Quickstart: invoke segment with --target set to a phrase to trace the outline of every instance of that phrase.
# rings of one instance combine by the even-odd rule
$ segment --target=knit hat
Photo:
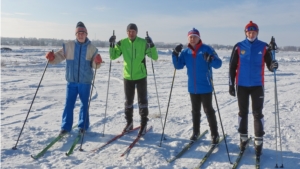
[[[87,33],[87,30],[83,22],[79,21],[76,26],[75,33],[76,34],[79,32],[83,32]]]
[[[198,30],[194,28],[188,32],[188,37],[192,35],[196,36],[200,38],[200,34]]]
[[[251,21],[245,26],[245,32],[250,31],[254,31],[258,32],[259,30],[258,25],[256,24]]]
[[[138,29],[136,25],[137,24],[131,23],[127,26],[127,31],[129,31],[131,29],[136,31],[137,33],[138,31]]]

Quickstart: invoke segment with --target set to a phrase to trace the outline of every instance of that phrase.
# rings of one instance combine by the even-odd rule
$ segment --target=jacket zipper
[[[80,78],[79,80],[80,76],[80,69],[81,57],[81,53],[82,45],[80,45],[79,59],[78,70],[78,82],[80,82]]]
[[[194,88],[195,92],[194,90],[195,94],[197,93],[196,80],[196,57],[192,59],[194,59],[194,65],[193,63],[194,67],[193,65],[194,75]]]
[[[132,53],[131,66],[131,80],[133,80],[132,74],[133,70],[133,56],[134,58],[133,49],[133,41],[132,44]]]

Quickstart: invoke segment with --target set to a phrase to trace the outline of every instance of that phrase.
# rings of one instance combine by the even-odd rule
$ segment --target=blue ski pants
[[[61,129],[63,129],[67,131],[71,131],[73,123],[73,114],[75,105],[77,98],[78,94],[81,102],[79,115],[78,128],[87,130],[89,127],[89,117],[87,116],[88,112],[88,103],[90,94],[91,84],[87,84],[79,83],[68,82],[67,84],[66,93],[66,100],[64,110],[62,117],[62,122]]]

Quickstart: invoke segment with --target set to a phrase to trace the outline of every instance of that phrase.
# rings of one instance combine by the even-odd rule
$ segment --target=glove
[[[116,41],[116,36],[114,35],[109,38],[110,46],[110,47],[114,47],[115,39]]]
[[[232,85],[230,85],[229,88],[229,94],[232,96],[236,96],[235,91],[235,87]]]
[[[278,62],[275,60],[274,59],[271,63],[270,68],[271,70],[275,70],[273,69],[277,70],[279,65],[278,66]]]
[[[209,63],[210,62],[213,60],[213,55],[211,55],[206,52],[205,52],[203,56],[205,61]]]
[[[149,44],[151,49],[153,46],[154,48],[154,44],[152,40],[148,35],[147,37],[145,37],[146,42],[147,40],[147,44]]]
[[[174,52],[172,53],[178,57],[180,52],[182,51],[183,47],[183,46],[184,45],[180,44],[178,45],[177,45],[173,51]]]
[[[53,61],[55,58],[54,52],[48,52],[45,57],[49,60],[47,61]]]
[[[100,55],[101,54],[97,54],[94,59],[94,61],[97,65],[102,63],[102,59]]]

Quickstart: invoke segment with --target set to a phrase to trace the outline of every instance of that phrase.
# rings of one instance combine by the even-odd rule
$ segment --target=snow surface
[[[57,143],[46,152],[44,156],[37,160],[31,159],[30,154],[35,155],[59,133],[60,129],[62,112],[64,107],[66,82],[65,77],[65,62],[54,66],[49,64],[35,99],[16,150],[11,150],[15,145],[39,83],[46,64],[45,53],[51,50],[57,51],[59,47],[11,47],[14,51],[1,53],[1,168],[106,168],[110,169],[117,168],[159,168],[166,169],[173,168],[178,169],[195,167],[208,149],[210,142],[210,133],[206,134],[204,138],[196,144],[180,158],[169,164],[165,161],[173,156],[187,143],[192,131],[190,98],[187,89],[187,78],[185,69],[176,71],[173,89],[165,127],[165,139],[161,144],[162,127],[166,114],[174,71],[171,61],[171,50],[159,49],[159,60],[153,62],[159,98],[160,110],[158,105],[153,73],[150,59],[147,59],[149,104],[150,118],[148,125],[154,127],[136,145],[126,157],[119,157],[136,136],[137,131],[128,134],[96,153],[90,151],[103,144],[116,135],[120,133],[125,125],[125,121],[123,111],[124,99],[122,71],[123,66],[122,57],[112,62],[108,99],[107,111],[105,116],[107,87],[110,63],[108,49],[98,48],[105,62],[97,71],[90,109],[90,128],[84,137],[83,152],[79,151],[79,143],[70,157],[64,156],[79,131],[75,128],[69,135]],[[265,116],[265,133],[263,154],[261,158],[261,168],[272,168],[283,163],[285,169],[300,168],[300,118],[299,114],[300,106],[300,72],[300,53],[292,52],[278,52],[275,57],[279,62],[279,69],[276,74],[277,79],[280,119],[282,154],[283,160],[280,153],[279,138],[276,147],[274,104],[274,74],[265,69],[265,102],[263,111]],[[227,143],[231,161],[234,162],[239,151],[239,135],[237,131],[238,113],[237,99],[228,94],[228,68],[231,50],[217,50],[218,54],[223,61],[222,68],[213,70],[214,82],[219,110],[224,130],[228,134]],[[219,169],[232,167],[228,159],[225,142],[223,141],[201,168]],[[251,143],[238,167],[243,169],[254,168],[254,154],[253,143]],[[134,126],[138,126],[140,117],[138,113],[138,106],[135,100],[134,109]],[[80,102],[77,100],[74,112],[74,125],[77,124]],[[206,115],[202,112],[201,131],[208,129]],[[249,126],[249,134],[253,137],[253,120],[250,105]],[[219,116],[217,111],[219,133],[222,134]],[[215,110],[217,110],[215,100],[213,100]]]

